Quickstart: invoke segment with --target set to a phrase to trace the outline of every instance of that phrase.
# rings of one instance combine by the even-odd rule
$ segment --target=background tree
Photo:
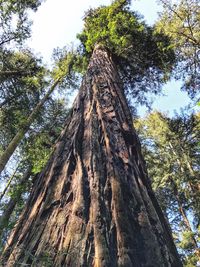
[[[160,203],[168,218],[172,227],[176,243],[182,253],[185,262],[185,266],[196,266],[199,256],[199,205],[200,201],[199,180],[200,176],[199,161],[199,126],[200,128],[199,114],[187,115],[186,112],[171,119],[165,115],[155,111],[143,119],[139,119],[135,124],[143,145],[143,149],[149,172],[152,181],[152,185]]]
[[[30,0],[26,1],[20,0],[1,0],[0,3],[0,29],[1,27],[0,36],[0,46],[1,48],[6,45],[10,44],[12,42],[22,43],[22,41],[30,36],[30,25],[31,23],[29,19],[28,21],[28,11],[33,10],[31,11],[36,11],[42,1],[38,0]]]
[[[1,142],[3,142],[1,145],[1,150],[5,150],[9,143],[23,124],[30,112],[30,110],[34,108],[38,102],[44,91],[45,86],[47,86],[47,82],[43,79],[46,71],[44,67],[42,66],[40,61],[35,58],[33,54],[29,51],[20,52],[4,51],[2,55],[4,65],[0,73],[0,79],[1,87],[0,92],[1,102],[0,107],[1,117],[0,121],[1,125]]]
[[[198,0],[179,0],[177,1],[163,0],[158,1],[162,4],[163,10],[157,23],[156,28],[159,33],[163,33],[167,35],[171,40],[171,44],[175,50],[176,54],[177,61],[177,65],[175,69],[175,77],[183,80],[183,84],[182,89],[186,90],[191,97],[198,95],[200,80],[200,57],[199,59],[200,51],[200,5]]]
[[[19,74],[20,70],[19,68],[17,75],[15,72],[14,76],[17,82],[13,81],[13,75],[9,75],[9,77],[2,78],[3,86],[5,83],[5,90],[3,87],[3,91],[2,95],[5,95],[5,100],[3,100],[1,111],[2,113],[2,124],[5,124],[4,120],[8,119],[8,125],[11,121],[11,127],[15,126],[15,132],[13,132],[12,137],[9,141],[7,146],[2,153],[0,159],[0,173],[2,172],[11,157],[34,121],[39,115],[41,110],[50,97],[53,93],[57,87],[75,87],[76,77],[75,73],[72,69],[71,66],[76,57],[75,53],[69,52],[58,62],[57,62],[50,76],[45,76],[46,72],[43,66],[39,68],[33,77],[33,73],[29,73],[29,77],[24,76],[24,74]],[[12,117],[13,115],[18,121],[17,125],[13,124]],[[31,94],[36,98],[36,103],[30,98]],[[23,67],[21,68],[25,68],[24,62],[22,63]],[[2,71],[3,76],[6,71]],[[26,114],[25,108],[27,108],[27,112]],[[20,108],[24,106],[23,110]],[[8,131],[6,129],[6,136]],[[17,59],[17,64],[19,62]]]

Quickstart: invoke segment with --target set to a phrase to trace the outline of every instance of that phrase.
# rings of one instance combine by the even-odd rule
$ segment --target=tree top
[[[81,47],[83,55],[89,58],[96,44],[100,44],[109,49],[117,66],[126,90],[132,94],[134,98],[139,98],[139,102],[145,102],[144,97],[144,92],[151,92],[158,93],[160,89],[160,84],[168,80],[175,60],[174,53],[170,45],[169,38],[162,33],[157,33],[154,28],[149,26],[144,22],[139,14],[130,9],[130,1],[124,0],[116,0],[109,6],[101,6],[94,9],[90,9],[85,13],[84,22],[84,27],[81,33],[77,35],[78,38],[81,42]]]

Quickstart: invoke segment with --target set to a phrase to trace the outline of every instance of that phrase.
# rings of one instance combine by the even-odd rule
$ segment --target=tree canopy
[[[160,85],[168,79],[173,64],[175,60],[174,53],[170,46],[169,38],[161,33],[156,33],[153,27],[148,27],[137,13],[130,10],[130,1],[122,0],[113,2],[110,6],[102,6],[98,8],[88,10],[85,15],[84,20],[84,28],[82,32],[77,35],[82,45],[82,52],[84,56],[90,56],[95,44],[99,43],[108,48],[119,70],[126,91],[134,101],[142,103],[148,100],[145,93],[159,93],[161,88]]]

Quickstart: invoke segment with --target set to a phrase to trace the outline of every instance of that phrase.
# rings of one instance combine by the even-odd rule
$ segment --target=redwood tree
[[[85,28],[81,36],[85,54],[89,55],[93,49],[92,55],[78,95],[74,103],[72,111],[69,117],[47,165],[35,182],[28,203],[5,248],[2,260],[3,266],[17,266],[23,264],[30,266],[45,266],[45,262],[51,266],[68,266],[72,267],[85,266],[105,267],[116,266],[133,267],[146,266],[181,266],[169,227],[157,203],[149,182],[145,165],[141,153],[139,140],[133,127],[131,114],[123,91],[139,80],[140,85],[147,81],[149,76],[154,69],[154,77],[163,78],[161,67],[163,61],[159,59],[162,49],[155,60],[149,58],[136,66],[134,57],[146,58],[145,51],[138,52],[139,45],[133,40],[139,42],[142,33],[144,43],[153,54],[159,50],[151,30],[144,25],[138,23],[135,16],[127,7],[127,1],[116,1],[109,7],[102,7],[94,11],[90,11],[85,21]],[[95,23],[97,32],[105,25],[110,26],[113,30],[112,34],[95,38],[91,42],[93,46],[88,46],[89,31],[93,29],[93,23]],[[132,32],[125,36],[125,29],[114,32],[119,25],[117,21],[120,17],[123,27],[132,26]],[[123,34],[127,49],[125,58],[125,46],[119,51],[117,34]],[[129,42],[133,42],[131,49],[133,56],[129,56]],[[121,79],[124,73],[128,74],[131,69],[125,80]],[[136,86],[133,94],[138,95]],[[165,66],[170,62],[166,60]],[[122,81],[125,81],[123,89]]]

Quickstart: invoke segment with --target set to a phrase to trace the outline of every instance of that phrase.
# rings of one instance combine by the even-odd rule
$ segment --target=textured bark
[[[17,266],[23,263],[29,266],[43,266],[43,261],[47,260],[54,266],[87,267],[91,266],[98,267],[129,267],[182,266],[178,258],[177,252],[172,240],[171,233],[154,196],[148,180],[144,161],[141,155],[140,145],[132,123],[132,119],[127,105],[118,74],[110,55],[103,47],[97,46],[93,53],[89,66],[78,95],[73,106],[72,114],[69,118],[56,146],[54,152],[45,169],[36,182],[25,210],[19,222],[8,241],[4,254],[4,266]]]

